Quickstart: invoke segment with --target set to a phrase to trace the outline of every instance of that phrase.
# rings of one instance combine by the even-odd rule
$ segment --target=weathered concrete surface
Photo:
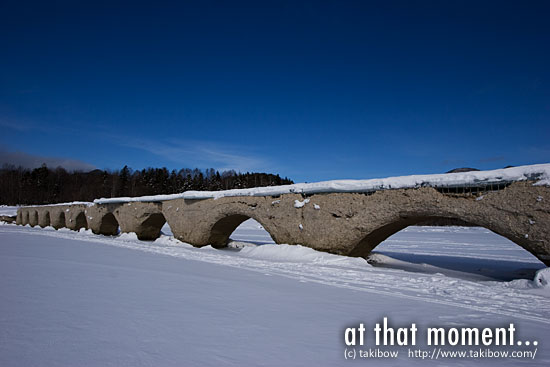
[[[215,199],[193,200],[179,199],[163,202],[163,212],[175,237],[196,246],[204,246],[210,244],[217,248],[225,246],[230,235],[245,219],[252,218],[259,222],[271,236],[276,243],[297,243],[299,233],[290,227],[298,227],[302,213],[293,207],[294,199],[301,199],[300,195],[289,194],[277,199],[269,197],[236,197]],[[278,200],[278,204],[271,203]]]
[[[38,225],[43,228],[49,226],[50,224],[50,212],[48,209],[40,208],[37,210],[38,216]]]
[[[276,198],[268,197],[227,197],[218,199],[192,200],[180,199],[164,202],[163,212],[175,236],[179,239],[197,246],[209,245],[224,246],[233,230],[243,221],[250,217],[262,224],[276,243],[299,244],[319,250],[343,255],[366,256],[376,246],[388,237],[408,226],[431,219],[446,218],[458,219],[487,228],[511,240],[536,256],[550,266],[550,202],[541,198],[550,198],[550,188],[543,186],[533,186],[531,182],[517,182],[502,190],[488,193],[476,200],[476,196],[443,194],[432,188],[389,190],[379,191],[371,195],[342,193],[312,195],[302,208],[294,208],[295,200],[303,201],[302,195],[290,194]]]
[[[56,229],[62,228],[67,226],[66,221],[65,210],[68,209],[68,206],[51,206],[50,208],[49,206],[50,225]]]
[[[117,235],[119,227],[123,233],[135,232],[139,239],[152,240],[159,237],[161,228],[166,222],[162,212],[162,203],[138,203],[95,205],[77,204],[28,207],[19,208],[17,216],[18,224],[24,225],[29,224],[33,226],[38,225],[42,227],[51,226],[57,229],[65,227],[74,230],[78,230],[82,228],[91,228],[94,233],[106,235]]]
[[[147,202],[149,203],[131,202],[133,203],[126,203],[117,207],[114,211],[114,214],[120,225],[122,232],[135,232],[140,240],[152,240],[159,237],[161,228],[166,222],[164,215],[162,213],[162,203]]]
[[[76,204],[74,205],[58,206],[54,208],[63,210],[65,218],[66,227],[72,230],[78,230],[82,228],[87,229],[88,227],[86,218],[85,211],[87,207],[85,204]]]
[[[28,224],[34,227],[38,225],[38,213],[37,209],[29,209],[28,213],[29,215]]]
[[[115,235],[118,233],[119,223],[114,214],[115,209],[121,205],[119,204],[108,204],[104,205],[95,205],[89,206],[86,210],[86,217],[88,225],[92,232],[96,234],[109,235]]]
[[[140,240],[153,240],[159,237],[160,230],[166,221],[162,213],[162,203],[136,203],[93,205],[86,208],[86,218],[90,227],[94,233],[106,235],[116,235],[120,225],[120,231],[124,233],[135,232]]]
[[[139,239],[156,239],[166,218],[176,238],[196,246],[212,245],[218,247],[226,246],[230,235],[238,225],[248,218],[253,218],[263,225],[276,243],[300,244],[322,251],[351,256],[366,256],[374,248],[388,237],[408,226],[432,220],[458,220],[487,228],[511,240],[533,254],[546,264],[550,266],[550,186],[533,186],[533,182],[514,182],[504,189],[486,193],[482,196],[463,194],[444,194],[431,187],[412,189],[382,190],[370,195],[349,193],[316,194],[306,198],[310,201],[296,208],[295,201],[303,202],[304,198],[298,194],[286,194],[279,197],[226,197],[218,199],[189,200],[179,199],[162,202],[138,202],[111,204],[80,205],[19,208],[17,220],[22,224],[47,225],[47,210],[51,225],[59,229],[64,214],[66,227],[73,229],[91,228],[94,233],[110,235],[116,234],[119,226],[122,232],[136,232]]]
[[[28,210],[20,209],[21,211],[21,224],[24,225],[28,225],[29,223],[29,214]],[[19,210],[18,211],[19,213]]]
[[[41,227],[51,226],[57,229],[65,227],[75,230],[79,230],[81,228],[87,228],[87,224],[84,213],[86,205],[80,204],[73,205],[44,206],[28,207],[23,207],[18,209],[17,216],[19,222],[18,224],[24,225],[28,224],[32,226],[38,225]]]
[[[119,225],[122,233],[135,232],[140,240],[153,240],[159,237],[161,228],[166,221],[162,213],[162,204],[153,202],[145,203],[135,202],[133,203],[96,205],[89,206],[86,211],[87,220],[90,227],[94,233],[106,235],[117,235]]]

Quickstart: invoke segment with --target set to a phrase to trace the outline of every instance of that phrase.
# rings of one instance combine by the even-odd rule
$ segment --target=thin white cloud
[[[62,167],[70,171],[90,171],[96,168],[96,167],[88,163],[78,160],[67,158],[42,156],[29,154],[24,152],[11,152],[0,149],[0,167],[4,165],[13,165],[17,167],[29,168],[30,169],[40,167],[43,163],[52,168]]]
[[[243,154],[239,152],[244,150],[233,146],[223,145],[223,148],[217,147],[218,144],[211,142],[203,142],[179,141],[169,140],[161,142],[137,139],[126,139],[123,141],[117,141],[120,145],[143,150],[161,157],[178,164],[190,167],[212,167],[221,171],[234,169],[233,170],[242,172],[260,170],[266,170],[269,162],[262,158],[248,154]]]
[[[14,130],[19,131],[27,131],[31,129],[31,127],[30,126],[23,123],[5,119],[0,119],[0,127]]]

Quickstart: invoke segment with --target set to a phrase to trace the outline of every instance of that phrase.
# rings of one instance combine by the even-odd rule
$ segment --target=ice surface
[[[443,274],[445,263],[433,263],[427,272],[412,272],[385,266],[370,266],[363,260],[330,255],[299,246],[266,245],[220,250],[209,247],[198,249],[165,235],[155,241],[139,241],[131,234],[111,237],[67,230],[59,231],[4,224],[0,226],[0,287],[2,291],[0,329],[3,336],[0,346],[0,365],[171,366],[191,365],[214,366],[260,365],[265,366],[342,366],[351,364],[343,356],[343,329],[358,322],[366,322],[370,327],[387,315],[394,325],[417,324],[420,329],[436,325],[450,327],[461,325],[485,327],[515,322],[521,340],[539,340],[540,346],[535,360],[501,359],[482,359],[483,364],[545,366],[550,363],[550,353],[546,346],[550,315],[549,288],[535,287],[533,280],[519,279],[509,282],[465,278],[459,272]],[[445,255],[449,250],[464,263],[485,257],[492,264],[517,258],[516,267],[544,267],[528,256],[519,256],[494,234],[471,228],[413,227],[399,233],[380,255],[398,261],[392,257],[409,247],[409,252],[421,255]],[[261,238],[259,224],[248,220],[231,236],[252,239]],[[408,358],[405,347],[397,360],[377,360],[375,364],[426,366],[430,361]],[[462,366],[479,365],[480,359],[462,359],[455,362]],[[539,271],[536,279],[547,279],[548,270]],[[405,260],[397,260],[414,266],[419,264]]]

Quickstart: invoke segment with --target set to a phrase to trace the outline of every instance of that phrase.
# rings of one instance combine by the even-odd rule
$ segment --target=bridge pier
[[[87,208],[86,213],[88,223],[93,232],[97,234],[110,235],[117,235],[119,225],[121,233],[126,233],[135,232],[140,240],[153,240],[159,237],[161,228],[166,221],[162,213],[162,204],[151,202],[144,203],[140,202],[131,202],[120,204],[95,204]]]
[[[119,223],[121,228],[121,231],[125,233],[131,232],[135,232],[140,240],[153,240],[159,237],[161,228],[166,222],[164,215],[162,213],[162,203],[158,202],[131,202],[118,206],[114,211],[114,215]]]
[[[28,225],[29,223],[31,227],[37,226],[38,224],[38,213],[36,209],[31,209],[30,211],[29,209]]]
[[[22,225],[26,225],[29,224],[29,211],[28,209],[20,209],[22,208],[18,209],[18,213],[21,210],[21,223]]]
[[[93,204],[86,209],[86,216],[89,228],[91,229],[93,233],[98,234],[110,236],[117,235],[119,227],[119,223],[113,213],[114,213],[115,209],[122,204]]]
[[[59,207],[64,211],[66,227],[72,230],[78,231],[82,228],[87,229],[88,227],[85,212],[87,205],[85,204],[74,204],[72,205],[64,205]]]
[[[38,225],[43,228],[49,226],[50,224],[50,216],[48,207],[42,207],[37,210],[38,214]]]
[[[47,208],[49,208],[50,224],[53,228],[58,229],[66,227],[65,210],[66,207],[58,206],[51,206]]]

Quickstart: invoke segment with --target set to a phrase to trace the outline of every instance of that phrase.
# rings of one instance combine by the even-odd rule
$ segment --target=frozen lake
[[[132,233],[109,238],[84,232],[0,225],[0,360],[1,366],[102,366],[261,365],[265,366],[346,365],[354,362],[344,359],[344,329],[362,321],[371,326],[386,316],[396,325],[415,323],[421,328],[434,325],[448,327],[460,325],[485,327],[515,323],[521,340],[538,340],[536,359],[487,359],[480,362],[499,365],[548,365],[550,358],[546,345],[547,331],[550,324],[550,292],[531,281],[532,274],[544,265],[518,246],[484,229],[459,227],[411,227],[393,236],[377,248],[369,263],[363,259],[342,257],[318,252],[301,246],[270,245],[271,239],[257,222],[247,221],[232,235],[233,241],[228,249],[194,248],[165,235],[153,242],[139,241]],[[394,347],[400,354],[394,359],[376,359],[375,365],[438,365],[442,362],[410,358],[405,347]],[[447,359],[445,364],[464,366],[480,364],[479,359]],[[533,352],[534,346],[524,348]]]

